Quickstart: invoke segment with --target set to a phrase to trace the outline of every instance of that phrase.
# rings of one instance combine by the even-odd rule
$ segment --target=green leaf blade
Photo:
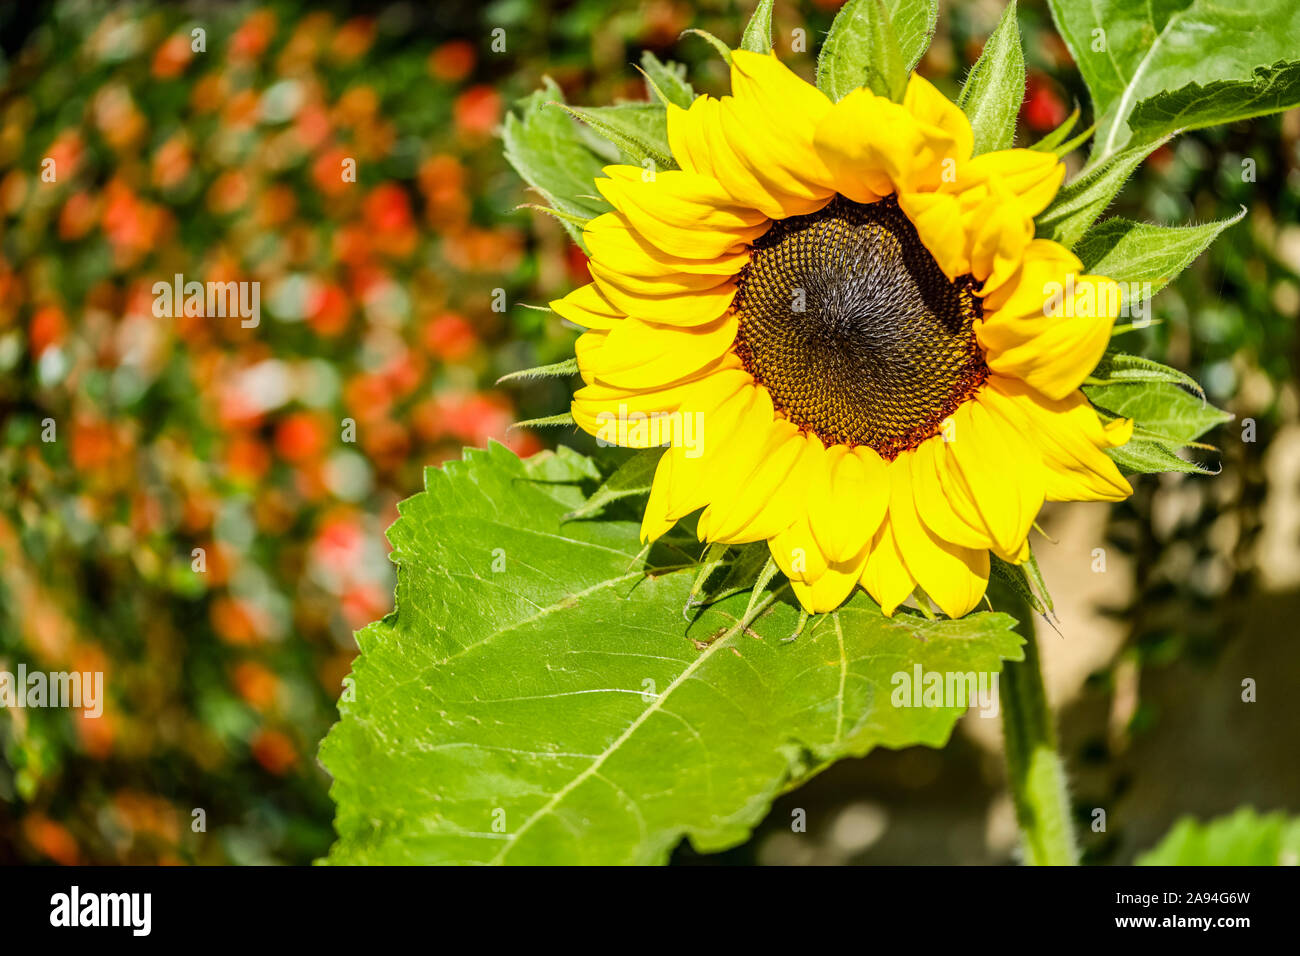
[[[695,96],[693,86],[686,80],[686,68],[684,64],[660,61],[653,52],[647,50],[642,54],[641,69],[647,80],[648,92],[656,96],[666,105],[670,103],[684,109],[689,107]]]
[[[1288,818],[1282,811],[1262,815],[1249,807],[1244,807],[1227,816],[1201,823],[1190,817],[1181,818],[1156,847],[1138,857],[1134,864],[1142,866],[1300,866],[1300,818]]]
[[[957,102],[970,121],[974,135],[975,155],[997,150],[1010,149],[1014,142],[1017,118],[1026,91],[1026,72],[1017,19],[1016,3],[1012,0],[1005,9],[997,27],[986,43],[983,52],[968,76]]]
[[[1211,0],[1164,0],[1158,3],[1137,3],[1132,0],[1049,0],[1054,20],[1089,89],[1098,127],[1092,162],[1101,163],[1129,147],[1153,141],[1181,129],[1220,124],[1300,105],[1300,78],[1295,38],[1300,35],[1300,6],[1289,0],[1258,0],[1250,3],[1226,4]]]
[[[1106,415],[1134,420],[1133,438],[1123,446],[1107,450],[1107,454],[1128,474],[1147,474],[1169,472],[1213,474],[1215,470],[1180,456],[1177,451],[1197,442],[1211,429],[1232,419],[1232,415],[1208,403],[1199,385],[1187,375],[1149,359],[1109,351],[1083,390],[1090,401]]]
[[[754,12],[747,24],[742,36],[740,49],[758,53],[767,53],[772,50],[772,16],[774,4],[774,0],[759,0]]]
[[[886,13],[897,47],[899,60],[904,74],[911,71],[924,55],[936,28],[938,12],[937,0],[848,0],[836,15],[818,58],[816,84],[833,101],[837,101],[853,90],[867,85],[871,69],[889,77],[889,51],[880,49],[878,39],[882,29],[878,10]]]
[[[565,112],[546,105],[552,102],[563,102],[563,95],[556,84],[546,77],[543,87],[521,101],[518,116],[513,112],[507,115],[503,130],[505,156],[517,173],[556,210],[587,221],[613,208],[595,194],[594,182],[607,162],[584,141],[579,125]],[[563,225],[575,242],[584,247],[580,229],[562,218]]]
[[[1164,142],[1160,141],[1133,147],[1113,157],[1103,165],[1086,170],[1070,182],[1064,185],[1051,204],[1036,220],[1037,237],[1053,240],[1069,248],[1073,247],[1116,197],[1124,184],[1146,157]]]
[[[627,521],[564,522],[564,516],[582,507],[596,469],[577,454],[540,455],[523,463],[498,445],[428,474],[426,492],[404,502],[390,536],[398,569],[397,611],[358,634],[363,653],[354,666],[355,699],[340,702],[341,718],[322,746],[321,760],[333,776],[339,838],[329,860],[336,863],[661,863],[684,837],[706,852],[742,842],[782,790],[830,761],[882,746],[943,745],[963,708],[891,706],[892,674],[919,665],[927,672],[998,672],[1003,660],[1020,659],[1022,642],[1005,614],[975,614],[958,621],[929,622],[906,612],[888,620],[862,593],[834,615],[819,616],[791,643],[802,616],[781,585],[758,601],[752,624],[739,626],[750,596],[741,592],[702,609],[689,625],[680,616],[696,573],[671,546],[661,546],[643,569],[637,525]],[[504,571],[491,569],[496,552],[504,556]]]
[[[1244,206],[1238,214],[1227,219],[1192,226],[1167,226],[1137,222],[1119,218],[1108,219],[1090,228],[1077,242],[1073,250],[1089,272],[1110,277],[1121,282],[1150,284],[1150,293],[1154,295],[1191,264],[1224,230],[1240,221],[1245,214]]]
[[[642,165],[648,158],[657,170],[673,170],[679,168],[672,155],[668,139],[666,108],[659,105],[635,103],[627,103],[605,107],[573,107],[562,104],[556,104],[618,148],[624,160],[633,165]]]

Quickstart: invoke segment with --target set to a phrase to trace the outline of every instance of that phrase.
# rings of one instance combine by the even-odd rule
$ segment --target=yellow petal
[[[600,381],[615,387],[637,389],[662,386],[688,377],[729,351],[735,339],[739,320],[733,315],[729,314],[713,322],[691,327],[679,327],[657,324],[630,317],[611,329],[600,348],[578,356],[579,366]]]
[[[984,403],[984,389],[974,400],[964,403],[954,414],[953,441],[944,444],[941,465],[970,498],[1000,557],[1013,561],[1023,550],[1023,545],[1044,500],[1045,476],[1038,452],[1002,414],[996,400]]]
[[[908,87],[903,104],[897,104],[866,89],[855,89],[833,106],[819,122],[813,140],[824,161],[837,191],[859,202],[869,202],[886,194],[936,190],[943,182],[954,182],[969,158],[973,141],[966,117],[926,81],[914,76]]]
[[[943,187],[955,192],[964,192],[990,186],[997,180],[1004,185],[1023,213],[1031,217],[1036,216],[1046,208],[1055,196],[1064,177],[1065,167],[1054,154],[1026,149],[1009,149],[982,154],[959,166],[957,178],[951,185]]]
[[[985,321],[976,325],[977,338],[986,351],[986,361],[990,369],[1000,375],[1020,378],[1051,398],[1062,398],[1077,389],[1098,363],[1107,346],[1120,306],[1120,288],[1114,281],[1104,277],[1067,275],[1060,281],[1054,278],[1040,287],[1039,314],[1020,314],[1006,308],[985,315]],[[1033,295],[1033,271],[1026,271],[1020,283]]]
[[[818,542],[829,561],[849,561],[871,541],[883,518],[889,503],[888,468],[875,451],[866,447],[850,450],[844,446],[834,446],[826,451],[820,472],[810,484],[808,499],[809,520]]]
[[[792,583],[797,582],[808,584],[815,581],[826,572],[828,565],[804,517],[798,517],[790,527],[769,539],[769,550],[778,567]]]
[[[1132,431],[1132,421],[1119,419],[1103,427],[1095,411],[1081,392],[1076,391],[1060,399],[1050,399],[1019,380],[994,377],[989,382],[988,399],[1007,420],[1015,423],[1024,437],[1039,450],[1045,469],[1046,499],[1054,501],[1089,500],[1119,501],[1132,494],[1132,487],[1103,449],[1127,443]]]
[[[717,319],[730,308],[736,289],[733,279],[683,274],[670,278],[644,280],[610,271],[593,260],[588,266],[595,282],[605,297],[627,315],[658,323],[680,326],[700,325]]]
[[[578,287],[563,298],[549,303],[551,309],[563,318],[585,328],[608,330],[627,316],[609,301],[599,290],[594,282]]]
[[[857,202],[869,203],[896,191],[895,177],[905,178],[909,163],[914,157],[912,150],[921,144],[912,115],[898,105],[865,89],[856,89],[838,101],[818,123],[814,136],[814,144],[827,168],[836,191]]]
[[[902,453],[896,460],[910,463],[910,473],[917,511],[924,524],[939,537],[951,543],[974,549],[989,548],[993,542],[973,502],[956,481],[947,465],[947,453],[943,448],[944,438],[937,434],[909,452]]]
[[[732,58],[732,96],[718,100],[699,96],[687,111],[670,105],[667,115],[670,146],[682,169],[717,180],[737,202],[747,205],[774,219],[813,212],[831,198],[828,172],[811,144],[815,121],[831,108],[826,96],[785,67],[775,56],[736,50]]]
[[[759,453],[748,474],[735,484],[734,494],[712,502],[701,517],[701,527],[707,525],[709,539],[739,544],[768,539],[790,527],[803,512],[804,497],[798,481],[800,471],[796,465],[807,443],[796,427],[786,420],[777,420],[762,426],[756,422],[751,427],[765,427],[771,430],[765,446]]]
[[[584,230],[584,237],[592,259],[606,268],[623,274],[646,278],[675,276],[685,273],[723,277],[735,275],[749,262],[749,249],[742,248],[711,259],[688,258],[665,252],[646,240],[634,229],[626,216],[615,211],[599,216],[589,222]]]
[[[1044,298],[1043,285],[1053,279],[1063,280],[1066,274],[1083,272],[1082,263],[1067,249],[1054,241],[1043,239],[1032,239],[1025,248],[1019,269],[995,290],[988,281],[980,292],[984,300],[985,314],[1005,309],[1015,315],[1041,313]]]
[[[643,441],[635,441],[629,425],[646,416],[688,415],[718,407],[728,397],[747,385],[753,385],[754,380],[731,352],[709,364],[694,376],[673,384],[647,389],[621,389],[595,382],[577,390],[570,405],[578,428],[614,445],[629,447],[650,447],[649,432]],[[623,441],[623,435],[632,436],[633,441]]]
[[[910,596],[916,585],[915,580],[907,569],[895,538],[892,523],[892,517],[887,517],[877,533],[860,577],[863,586],[878,604],[885,616],[892,616],[898,606]]]
[[[1010,199],[1007,191],[996,182],[987,200],[966,217],[966,233],[969,237],[971,273],[991,289],[999,286],[1019,269],[1025,251],[1033,237],[1034,227],[1032,217]]]
[[[984,593],[989,575],[989,555],[987,551],[964,548],[944,541],[927,529],[919,519],[914,501],[908,467],[891,467],[890,523],[894,533],[896,546],[910,575],[950,618],[962,617],[976,606]]]
[[[932,192],[900,193],[899,206],[912,222],[922,242],[950,281],[970,273],[971,269],[967,235],[962,225],[962,212],[958,200],[950,194]]]
[[[656,540],[673,527],[676,522],[667,518],[667,500],[668,490],[671,484],[672,455],[665,453],[658,462],[650,493],[643,516],[640,534],[640,538],[643,543]]]
[[[952,140],[952,145],[942,158],[952,158],[958,166],[963,165],[970,159],[973,148],[973,134],[969,121],[964,112],[941,93],[927,80],[914,71],[910,77],[902,105],[920,122],[941,130]]]
[[[673,454],[672,484],[668,493],[668,516],[676,521],[734,490],[721,484],[718,478],[737,462],[747,457],[751,462],[755,453],[746,450],[754,441],[755,435],[743,427],[757,403],[761,409],[767,391],[750,383],[740,387],[715,407],[700,409],[703,440],[701,454],[687,455],[689,448],[673,446],[666,454]],[[765,400],[770,417],[770,397]]]
[[[864,544],[861,554],[848,561],[830,563],[822,574],[809,583],[796,579],[791,580],[792,589],[803,607],[810,613],[827,613],[836,609],[849,597],[861,576],[867,560],[868,550]]]
[[[790,432],[779,430],[770,395],[764,387],[749,388],[751,399],[732,426],[734,434],[717,436],[708,425],[707,415],[702,429],[704,454],[708,463],[704,478],[709,488],[709,504],[698,521],[697,534],[701,540],[714,541],[727,540],[726,529],[720,525],[719,519],[725,519],[741,488],[749,481],[763,461],[765,453],[770,453],[772,440],[779,436],[788,436]]]
[[[633,228],[649,242],[665,252],[685,258],[713,259],[736,252],[765,232],[771,223],[762,213],[737,204],[714,179],[679,170],[658,172],[646,181],[641,167],[611,166],[603,169],[608,177],[595,180],[596,187],[614,207],[625,215]]]

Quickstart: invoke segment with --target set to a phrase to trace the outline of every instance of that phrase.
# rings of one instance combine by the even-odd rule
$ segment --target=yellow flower
[[[914,73],[900,105],[861,88],[834,104],[770,55],[733,52],[731,97],[698,97],[687,110],[669,106],[668,137],[680,170],[653,172],[630,166],[609,166],[595,185],[615,209],[585,226],[593,281],[551,305],[557,313],[586,329],[575,349],[585,386],[575,394],[571,411],[585,431],[634,448],[674,441],[658,465],[641,532],[652,540],[698,509],[701,540],[737,544],[764,540],[804,607],[813,613],[835,609],[860,582],[889,615],[918,587],[952,618],[973,610],[986,590],[991,552],[1012,563],[1027,560],[1030,528],[1044,500],[1121,500],[1132,490],[1103,449],[1127,442],[1132,422],[1102,423],[1079,389],[1106,347],[1118,308],[1118,287],[1107,278],[1081,275],[1082,263],[1060,244],[1035,238],[1033,218],[1053,200],[1064,167],[1050,154],[1014,148],[972,157],[972,131],[963,112]]]

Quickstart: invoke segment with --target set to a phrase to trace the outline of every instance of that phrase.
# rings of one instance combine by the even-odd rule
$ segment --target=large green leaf
[[[498,445],[426,473],[426,491],[404,502],[390,534],[398,576],[396,612],[360,632],[353,691],[340,704],[342,717],[322,745],[321,760],[333,776],[339,838],[329,860],[341,863],[661,863],[685,836],[701,851],[719,850],[743,841],[779,793],[836,759],[887,746],[944,745],[962,708],[894,707],[892,675],[920,666],[928,673],[997,672],[1003,660],[1020,660],[1022,643],[1006,614],[979,613],[957,621],[929,621],[905,611],[888,620],[862,592],[838,613],[817,617],[791,642],[801,616],[780,584],[759,603],[755,619],[741,626],[749,596],[741,593],[709,605],[689,624],[681,616],[696,573],[694,541],[667,542],[643,554],[635,521],[566,521],[599,477],[590,461],[566,450],[522,461]]]
[[[1257,866],[1300,865],[1300,818],[1290,818],[1280,812],[1263,815],[1248,807],[1203,824],[1189,817],[1181,819],[1157,846],[1137,859],[1135,864],[1145,866]]]
[[[610,159],[593,148],[588,135],[572,116],[548,104],[563,103],[563,94],[553,81],[546,77],[543,87],[521,101],[518,115],[511,113],[506,116],[503,133],[505,156],[521,177],[542,195],[553,209],[586,221],[612,209],[598,194],[594,182]],[[582,244],[581,230],[563,217],[561,221],[576,243]]]
[[[888,67],[884,64],[885,51],[879,47],[880,19],[876,12],[883,7],[892,28],[904,70],[909,72],[917,64],[928,46],[935,30],[938,16],[937,0],[848,0],[837,14],[819,54],[816,75],[817,86],[835,102],[850,92],[867,84],[869,72],[874,69],[883,74]]]
[[[1177,130],[1220,124],[1300,105],[1300,5],[1293,0],[1251,0],[1239,3],[1207,0],[1050,0],[1054,19],[1090,90],[1097,122],[1093,162],[1103,161],[1132,144],[1147,143]]]
[[[1012,0],[1005,9],[997,27],[986,43],[983,52],[968,76],[958,99],[958,104],[970,120],[974,136],[975,154],[1011,148],[1014,141],[1018,113],[1024,98],[1026,86],[1026,72],[1017,19],[1016,3]]]
[[[1250,81],[1218,80],[1203,85],[1193,82],[1175,90],[1160,93],[1138,103],[1128,119],[1133,139],[1149,140],[1177,131],[1205,127],[1290,109],[1300,104],[1300,60],[1292,49],[1293,60],[1255,66]]]

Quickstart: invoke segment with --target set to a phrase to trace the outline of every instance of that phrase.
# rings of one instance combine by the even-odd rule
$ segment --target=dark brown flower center
[[[987,380],[988,370],[973,329],[983,310],[971,276],[949,282],[892,196],[868,205],[837,197],[819,212],[779,221],[753,245],[751,262],[741,271],[733,307],[740,321],[735,349],[748,371],[771,392],[775,405],[795,424],[817,435],[825,444],[868,445],[888,460],[937,433],[945,420]]]

